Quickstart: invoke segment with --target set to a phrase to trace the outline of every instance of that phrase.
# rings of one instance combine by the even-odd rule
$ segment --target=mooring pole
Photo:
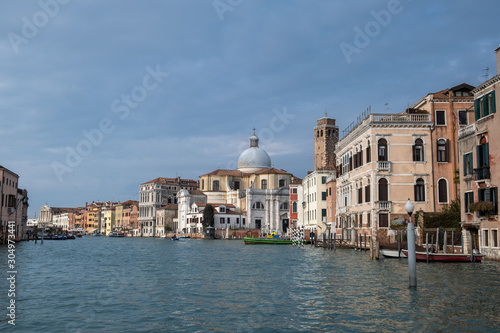
[[[426,262],[429,263],[429,253],[428,240],[429,236],[428,238],[429,234],[427,232],[426,235]]]
[[[407,204],[406,202],[405,208],[409,215],[409,222],[407,228],[408,250],[408,258],[409,280],[409,287],[417,287],[416,266],[416,260],[415,241],[415,237],[414,226],[411,220],[411,216],[413,212],[414,206],[408,198]]]

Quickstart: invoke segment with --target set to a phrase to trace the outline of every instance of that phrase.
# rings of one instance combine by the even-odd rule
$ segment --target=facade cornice
[[[496,76],[490,79],[479,85],[474,89],[472,91],[473,95],[474,94],[478,93],[496,83],[500,82],[500,75],[496,75]]]

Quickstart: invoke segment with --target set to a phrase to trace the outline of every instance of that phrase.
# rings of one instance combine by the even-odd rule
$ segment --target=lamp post
[[[415,239],[414,226],[411,220],[411,216],[414,210],[414,206],[409,198],[406,204],[405,208],[409,216],[409,222],[407,228],[408,259],[409,279],[409,287],[416,287],[417,283],[416,272],[416,260],[415,243]]]

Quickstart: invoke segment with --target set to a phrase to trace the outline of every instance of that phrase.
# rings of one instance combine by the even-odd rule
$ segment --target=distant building
[[[500,91],[500,47],[495,50],[497,63],[497,75],[476,87],[472,92],[474,96],[474,118],[469,121],[469,125],[460,129],[458,135],[459,151],[461,206],[462,225],[466,252],[469,253],[473,249],[485,254],[487,259],[500,260],[500,243],[499,236],[500,222],[498,212],[498,187],[500,183],[500,166],[499,162],[500,156],[500,119],[495,112],[500,109],[500,105],[496,98]]]
[[[1,199],[0,212],[0,244],[6,244],[9,232],[9,222],[14,224],[14,230],[15,240],[20,240],[25,238],[26,234],[28,210],[28,195],[27,190],[18,188],[19,175],[0,165],[0,195]]]
[[[177,221],[173,222],[178,216],[178,204],[169,204],[162,207],[156,211],[156,222],[155,237],[160,237],[168,233],[173,231],[177,232]]]
[[[303,213],[303,194],[302,179],[296,177],[292,177],[290,187],[290,228],[295,228],[302,227],[304,218]]]
[[[195,180],[183,179],[179,177],[175,178],[166,178],[160,177],[142,184],[140,186],[139,215],[138,221],[139,235],[147,237],[154,237],[156,228],[156,211],[165,205],[178,203],[177,193],[181,190],[193,190],[198,188],[198,184]]]

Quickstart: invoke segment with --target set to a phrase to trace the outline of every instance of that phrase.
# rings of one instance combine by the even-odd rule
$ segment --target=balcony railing
[[[343,173],[340,177],[340,182],[344,182],[347,181],[348,177],[349,179],[349,172],[347,172]]]
[[[344,207],[339,207],[339,213],[346,213],[348,210],[348,206],[342,206]]]
[[[391,210],[392,202],[390,201],[378,201],[378,209],[381,211],[389,211]]]
[[[377,170],[380,171],[390,171],[391,162],[385,161],[378,161],[377,164]]]
[[[490,168],[489,166],[487,167],[477,168],[473,170],[473,179],[475,180],[479,180],[490,179]]]

